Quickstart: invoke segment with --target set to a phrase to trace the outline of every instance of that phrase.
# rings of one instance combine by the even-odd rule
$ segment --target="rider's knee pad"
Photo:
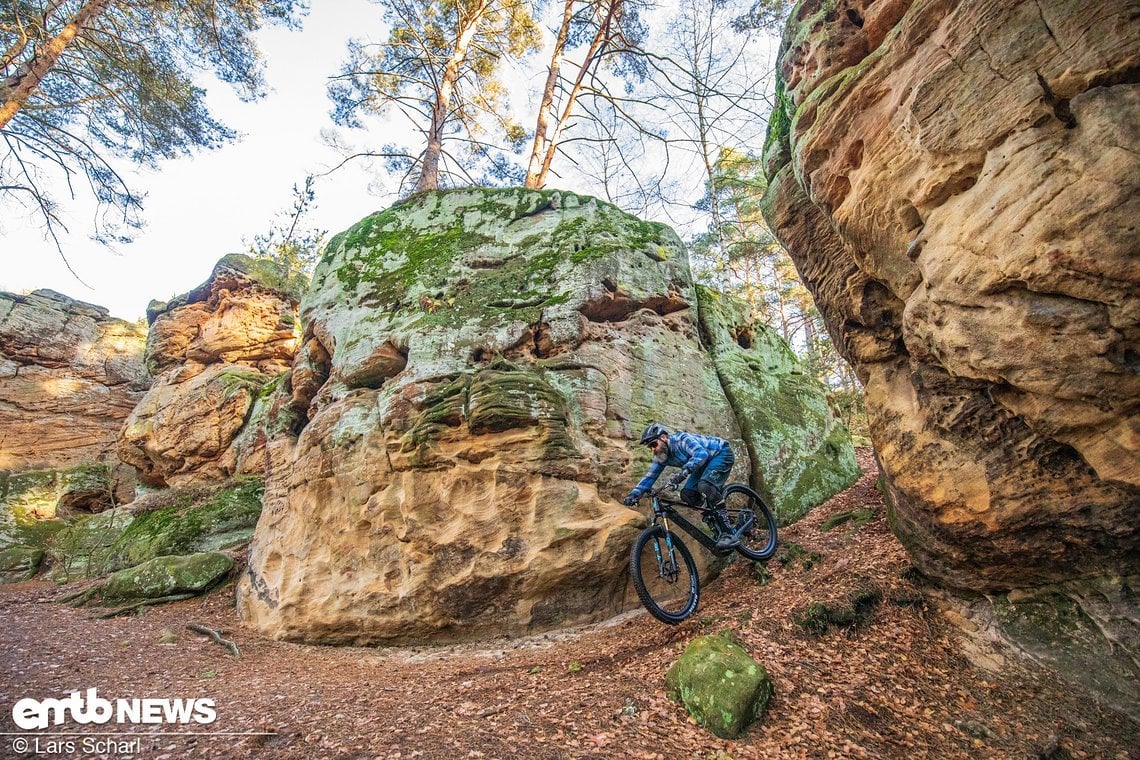
[[[720,502],[722,498],[722,493],[721,489],[711,482],[706,480],[700,480],[697,485],[697,491],[706,498],[709,504],[716,504]]]
[[[702,505],[702,493],[698,490],[685,488],[680,491],[680,496],[683,502],[693,507],[698,507]]]

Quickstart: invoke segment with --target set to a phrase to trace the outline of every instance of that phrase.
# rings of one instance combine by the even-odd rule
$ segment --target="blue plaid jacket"
[[[660,462],[654,459],[648,472],[632,491],[631,495],[639,498],[651,488],[664,469],[669,466],[679,467],[693,473],[698,472],[714,456],[730,444],[721,438],[677,431],[669,435],[668,445],[669,451],[665,463]]]

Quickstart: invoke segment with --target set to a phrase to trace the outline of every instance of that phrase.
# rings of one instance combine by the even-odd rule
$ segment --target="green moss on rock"
[[[745,302],[698,286],[699,317],[723,390],[739,422],[752,465],[752,486],[768,500],[782,523],[794,522],[812,508],[854,482],[860,473],[848,430],[831,412],[823,385],[804,374],[789,346],[767,326],[749,318]]]
[[[99,586],[99,596],[106,602],[119,602],[148,599],[157,599],[177,594],[198,593],[207,590],[222,580],[234,566],[233,558],[217,552],[205,552],[184,556],[162,556],[112,574]]]
[[[665,676],[669,696],[684,705],[698,723],[722,738],[736,738],[742,735],[751,723],[763,717],[774,690],[766,670],[727,634],[700,636],[693,640]]]
[[[881,600],[881,595],[873,589],[859,589],[852,592],[844,599],[834,602],[817,602],[810,604],[803,614],[794,616],[795,622],[807,632],[821,636],[833,628],[851,628],[866,624],[870,619],[875,608]]]
[[[257,478],[232,481],[221,489],[185,488],[156,493],[140,501],[145,507],[149,503],[154,508],[134,514],[120,508],[89,517],[76,519],[56,536],[49,546],[52,567],[49,577],[60,582],[87,577],[96,577],[136,565],[162,555],[178,555],[236,547],[250,540],[260,514],[263,485]]]
[[[35,575],[39,568],[45,553],[42,548],[23,546],[10,546],[0,550],[0,583],[14,583],[29,579]]]
[[[190,506],[176,505],[137,515],[131,523],[110,548],[108,562],[113,567],[129,567],[158,556],[228,548],[242,544],[251,538],[262,508],[263,484],[259,479],[248,479],[221,490],[199,505]]]

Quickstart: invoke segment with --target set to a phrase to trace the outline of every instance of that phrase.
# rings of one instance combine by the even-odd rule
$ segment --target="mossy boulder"
[[[97,595],[105,602],[115,603],[149,599],[159,599],[175,595],[200,593],[211,588],[223,579],[234,568],[234,560],[226,554],[215,552],[203,552],[185,556],[163,556],[154,558],[136,566],[113,573],[99,585]]]
[[[86,463],[71,468],[8,473],[0,472],[0,546],[21,545],[43,548],[55,534],[65,527],[65,522],[60,518],[77,507],[87,511],[98,511],[112,503],[112,493],[109,463]]]
[[[234,548],[249,541],[261,512],[264,487],[259,479],[247,478],[230,484],[203,498],[195,499],[195,489],[179,495],[173,505],[137,514],[131,523],[110,548],[107,559],[111,566],[129,567],[158,556]]]
[[[666,674],[666,685],[670,697],[681,703],[698,722],[721,738],[736,738],[742,735],[751,723],[762,718],[774,693],[774,689],[766,670],[727,634],[700,636],[693,640]]]
[[[248,478],[230,482],[220,487],[197,486],[152,493],[139,499],[130,509],[120,508],[89,517],[78,518],[57,534],[48,547],[52,567],[49,576],[57,581],[99,576],[137,565],[162,555],[178,555],[239,547],[250,540],[260,514],[263,486],[260,480]]]
[[[700,322],[723,389],[740,422],[743,439],[752,462],[751,485],[770,503],[782,523],[792,522],[836,492],[852,484],[860,474],[850,435],[843,423],[832,414],[824,385],[805,373],[787,343],[771,327],[749,317],[747,304],[739,299],[697,286]]]
[[[731,481],[748,480],[757,448],[742,437],[741,423],[758,412],[733,401],[705,341],[684,246],[669,227],[638,219],[600,200],[562,191],[469,188],[418,194],[361,222],[331,239],[301,306],[303,348],[286,383],[295,423],[271,444],[269,513],[251,547],[249,568],[239,587],[239,609],[250,625],[273,637],[324,643],[388,643],[459,640],[528,633],[611,617],[631,603],[625,573],[629,548],[645,517],[620,502],[650,466],[650,451],[633,443],[649,421],[727,439],[738,453]],[[773,484],[782,483],[778,469],[790,465],[796,509],[830,495],[809,472],[829,472],[827,462],[811,467],[832,429],[807,433],[782,432],[780,457],[761,465]],[[702,577],[713,578],[718,568],[706,553],[697,553]],[[749,403],[776,404],[775,399],[739,393]],[[817,386],[812,404],[827,409]]]
[[[0,583],[14,583],[29,579],[37,573],[45,553],[42,548],[15,545],[0,549]]]

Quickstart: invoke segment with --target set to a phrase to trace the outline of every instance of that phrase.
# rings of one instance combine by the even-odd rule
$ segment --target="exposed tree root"
[[[241,654],[239,648],[233,641],[223,638],[220,631],[215,630],[199,624],[192,623],[187,625],[186,628],[197,633],[209,636],[214,642],[224,647],[236,658],[240,658]]]
[[[197,595],[193,593],[186,593],[154,598],[146,599],[108,612],[97,617],[101,619],[107,619],[119,616],[133,611],[139,608],[188,599]]]

